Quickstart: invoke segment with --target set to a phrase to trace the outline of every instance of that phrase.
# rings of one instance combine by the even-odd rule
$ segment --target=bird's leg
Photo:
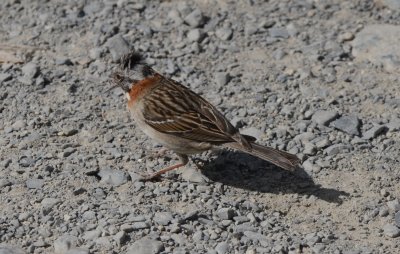
[[[144,177],[144,180],[151,180],[167,172],[181,167],[186,165],[187,164],[189,160],[187,155],[178,154],[179,160],[180,158],[180,163],[170,166],[152,174]]]

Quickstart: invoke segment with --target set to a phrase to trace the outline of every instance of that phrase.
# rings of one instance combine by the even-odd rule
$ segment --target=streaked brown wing
[[[144,108],[144,115],[146,123],[158,131],[201,142],[208,142],[218,144],[235,141],[233,137],[238,131],[217,109],[201,97],[182,85],[170,79],[162,79],[159,84],[146,99],[146,104]]]

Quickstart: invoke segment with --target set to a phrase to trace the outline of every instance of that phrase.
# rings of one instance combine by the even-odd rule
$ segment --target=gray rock
[[[395,218],[395,222],[396,226],[400,227],[400,211],[398,211],[397,213],[396,211]]]
[[[389,8],[396,11],[396,10],[400,10],[400,0],[382,0],[383,4]]]
[[[87,220],[96,220],[96,213],[94,211],[88,210],[89,211],[85,211],[82,215],[82,219]]]
[[[0,254],[24,254],[27,253],[18,247],[4,244],[1,244],[0,247]]]
[[[396,131],[400,130],[400,118],[393,118],[395,119],[391,119],[389,123],[385,125],[389,128],[389,131]]]
[[[224,41],[230,40],[232,38],[233,30],[229,28],[220,28],[218,29],[217,29],[215,33],[218,38]]]
[[[186,167],[182,169],[182,173],[181,175],[183,179],[189,182],[196,183],[205,183],[210,181],[206,176],[201,173],[201,170],[191,167]]]
[[[266,240],[267,238],[266,236],[260,233],[251,231],[244,231],[243,234],[250,239],[260,241]]]
[[[28,189],[38,189],[42,188],[44,184],[44,180],[42,179],[29,179],[26,181],[26,185]]]
[[[187,37],[190,42],[199,42],[204,38],[204,34],[200,31],[202,30],[195,28],[197,29],[193,29],[188,32]]]
[[[73,63],[69,58],[63,57],[57,57],[55,61],[56,65],[65,65],[69,66],[73,65]]]
[[[393,238],[397,238],[396,237],[400,236],[400,230],[399,228],[395,226],[390,224],[387,224],[383,227],[384,233],[387,237]]]
[[[311,143],[306,143],[304,146],[304,148],[303,153],[307,155],[314,155],[317,151],[316,146]]]
[[[108,39],[106,45],[108,48],[112,56],[113,61],[116,62],[120,60],[122,56],[130,52],[130,47],[128,43],[121,35],[118,34]]]
[[[315,122],[321,125],[328,126],[330,122],[336,119],[338,115],[339,114],[335,111],[333,111],[317,110],[313,115],[311,119]]]
[[[44,198],[41,202],[42,207],[48,209],[49,209],[62,202],[61,201],[61,200],[57,198]]]
[[[378,65],[383,65],[386,71],[391,72],[399,71],[400,67],[400,44],[397,42],[400,41],[400,27],[396,25],[382,24],[367,25],[362,31],[358,33],[353,41],[353,48],[352,52],[358,62],[367,60]]]
[[[73,154],[73,153],[77,151],[76,148],[72,147],[69,147],[65,148],[61,155],[64,158],[66,158]]]
[[[12,183],[8,180],[6,179],[0,179],[0,188],[6,187],[7,186],[11,186]]]
[[[101,233],[102,233],[100,229],[94,229],[96,230],[86,231],[82,237],[84,239],[88,241],[89,240],[94,240],[98,238],[99,236],[100,238]]]
[[[71,247],[75,246],[75,245],[77,241],[77,237],[69,235],[63,235],[56,239],[53,244],[55,252],[56,253],[67,253],[67,251],[71,249]]]
[[[127,235],[126,235],[125,231],[121,231],[116,234],[115,235],[113,238],[114,240],[117,244],[119,246],[123,245],[125,243],[127,239]]]
[[[163,244],[159,241],[147,238],[143,238],[141,239],[136,241],[133,245],[129,247],[126,253],[127,254],[156,254],[161,252],[165,249],[164,248]]]
[[[344,153],[346,153],[350,151],[352,147],[350,145],[340,144],[336,144],[331,146],[330,146],[323,151],[327,152],[325,153],[330,156],[339,154]]]
[[[72,248],[65,253],[66,254],[88,254],[90,253],[88,249],[78,248]]]
[[[101,177],[101,182],[109,184],[115,186],[119,186],[127,182],[128,180],[128,175],[125,171],[115,170],[107,168],[106,169],[102,169],[98,172],[98,176]]]
[[[227,242],[220,242],[220,244],[219,242],[215,248],[215,251],[219,254],[223,254],[228,253],[229,245]]]
[[[12,130],[16,130],[18,131],[26,127],[26,125],[25,121],[22,120],[18,120],[14,122],[11,127],[14,129]]]
[[[150,224],[146,222],[134,222],[132,225],[132,229],[134,230],[138,230],[148,228],[150,228]]]
[[[367,131],[363,133],[362,139],[363,139],[367,140],[372,139],[385,132],[388,130],[388,129],[389,128],[384,125],[378,125],[373,127]]]
[[[24,78],[28,79],[32,79],[38,76],[40,72],[39,67],[35,64],[30,62],[23,66],[21,70],[24,76]]]
[[[0,73],[0,84],[2,84],[4,82],[8,81],[12,79],[12,75],[10,74],[4,73]]]
[[[169,212],[156,212],[153,219],[157,224],[166,226],[167,225],[173,220],[173,217],[171,213]]]
[[[202,12],[198,9],[196,9],[193,11],[184,18],[184,21],[190,26],[194,28],[201,26],[204,24],[204,18]]]
[[[269,29],[269,35],[273,38],[282,38],[286,39],[290,36],[288,32],[285,28],[276,28],[274,27]]]
[[[395,200],[388,201],[387,204],[388,208],[393,211],[396,212],[400,210],[400,203],[398,199],[393,199]]]
[[[262,131],[254,127],[248,127],[250,128],[246,128],[240,131],[242,135],[243,134],[248,135],[253,137],[257,139],[258,140],[260,140],[264,134]]]
[[[222,208],[217,211],[217,216],[222,220],[231,220],[235,215],[235,213],[233,209],[229,208]]]
[[[226,85],[229,81],[230,77],[228,73],[224,72],[218,72],[215,74],[215,78],[217,85],[221,87]]]
[[[342,131],[351,135],[354,135],[359,136],[360,134],[359,130],[360,126],[360,120],[355,116],[343,116],[330,123],[331,126]]]

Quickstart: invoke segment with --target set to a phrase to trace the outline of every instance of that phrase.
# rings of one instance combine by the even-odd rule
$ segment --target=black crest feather
[[[143,56],[139,53],[135,51],[132,52],[127,54],[121,57],[120,64],[121,69],[126,70],[126,69],[130,70],[134,69],[134,66],[140,63],[143,63]]]

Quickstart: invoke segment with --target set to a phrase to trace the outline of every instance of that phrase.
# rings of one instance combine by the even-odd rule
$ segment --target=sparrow
[[[178,82],[159,73],[145,63],[143,56],[136,52],[131,52],[121,58],[118,70],[112,74],[110,80],[114,85],[109,90],[119,86],[125,92],[127,100],[127,106],[137,125],[143,132],[160,144],[176,153],[180,160],[178,164],[170,166],[152,174],[145,176],[145,180],[151,180],[167,172],[186,165],[189,160],[189,155],[200,153],[218,147],[232,148],[260,158],[276,165],[286,170],[294,171],[300,162],[299,158],[292,154],[276,149],[255,143],[256,139],[252,136],[241,134],[237,128],[233,126],[217,108],[199,95]]]

